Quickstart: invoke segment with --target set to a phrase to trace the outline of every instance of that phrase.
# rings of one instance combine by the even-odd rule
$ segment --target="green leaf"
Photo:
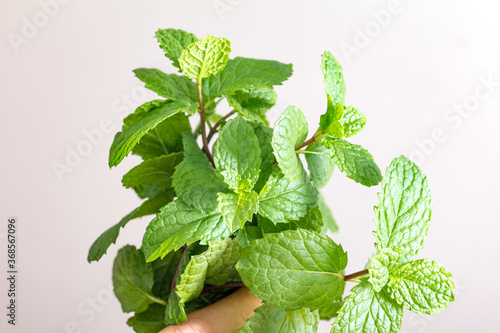
[[[128,319],[127,324],[133,328],[135,332],[140,333],[157,333],[162,330],[165,326],[164,322],[165,314],[165,306],[157,304],[152,304],[146,311],[139,313],[132,317]]]
[[[198,41],[198,38],[194,35],[185,31],[178,29],[160,29],[156,32],[156,36],[161,48],[164,50],[166,57],[173,61],[174,66],[180,69],[180,65],[178,59],[185,48],[194,42]]]
[[[273,173],[259,195],[259,206],[258,213],[272,220],[275,223],[297,220],[306,215],[308,209],[313,208],[317,205],[318,196],[318,192],[308,180],[307,175],[302,168],[301,177],[290,181],[276,169]]]
[[[152,262],[152,264],[154,271],[154,284],[152,290],[153,294],[158,297],[164,299],[168,299],[173,278],[177,269],[178,264],[182,257],[183,249],[179,249],[178,251],[172,251],[166,256],[162,259],[158,259]]]
[[[205,78],[220,72],[225,67],[229,59],[229,53],[231,52],[230,43],[226,38],[217,38],[212,36],[208,36],[200,40],[193,43],[183,50],[178,60],[182,71],[189,78],[194,79],[201,83],[201,78]]]
[[[172,179],[171,178],[174,172],[174,167],[182,161],[183,157],[183,153],[172,153],[174,154],[165,155],[147,160],[132,169],[123,177],[122,182],[126,188],[134,188],[140,197],[143,198],[147,197],[152,198],[161,192],[171,188]]]
[[[236,241],[231,239],[209,242],[209,249],[201,254],[192,256],[181,277],[180,282],[177,286],[175,291],[180,298],[180,303],[184,304],[197,298],[201,293],[205,284],[217,285],[221,285],[234,278],[239,277],[234,267],[240,255],[240,247]]]
[[[143,253],[134,247],[128,245],[119,250],[114,262],[112,279],[115,293],[121,304],[124,312],[134,312],[139,313],[146,310],[156,299],[152,294],[152,289],[154,281],[154,274],[152,265],[145,261]]]
[[[375,209],[375,221],[376,229],[374,233],[377,241],[376,248],[381,249],[398,245],[405,247],[408,252],[404,261],[411,260],[422,247],[430,224],[431,214],[431,196],[426,177],[416,165],[405,157],[401,156],[392,161],[385,174],[378,197],[379,204]]]
[[[220,172],[229,188],[237,192],[247,192],[251,190],[258,179],[259,175],[259,167],[261,163],[261,153],[258,139],[255,135],[252,127],[244,120],[240,116],[229,121],[222,129],[214,146],[214,162],[218,171]]]
[[[246,91],[256,88],[271,88],[276,85],[280,85],[292,75],[292,65],[283,63],[276,61],[255,59],[249,58],[235,57],[237,58],[229,60],[224,70],[218,73],[214,76],[204,80],[203,87],[203,92],[206,96],[205,100],[212,100],[223,95],[231,95],[238,91]]]
[[[243,248],[249,245],[249,243],[253,240],[258,239],[263,237],[262,232],[260,228],[256,226],[246,225],[241,229],[237,231],[235,239],[242,248]]]
[[[328,238],[305,230],[300,229],[295,231],[285,231],[279,234],[264,234],[264,238],[256,240],[242,250],[241,256],[236,267],[243,281],[250,289],[251,293],[272,305],[285,308],[287,310],[294,310],[306,307],[312,310],[326,306],[342,295],[345,285],[341,271],[347,266],[347,255],[341,247]]]
[[[200,241],[204,244],[211,240],[222,239],[228,237],[230,233],[222,219],[222,215],[216,212],[210,213],[206,213],[188,205],[180,200],[177,200],[162,208],[160,212],[151,222],[148,226],[144,235],[143,242],[144,252],[148,262],[167,255],[170,251],[179,249],[182,245],[188,245],[196,241]]]
[[[191,127],[189,123],[189,118],[184,114],[178,113],[161,122],[153,129],[148,132],[141,138],[139,143],[132,149],[133,153],[140,156],[145,160],[160,156],[167,155],[174,152],[179,152],[183,150],[181,132],[186,131],[191,132]],[[127,126],[128,122],[124,124]]]
[[[391,298],[408,309],[417,313],[433,315],[438,312],[447,307],[450,302],[454,300],[454,284],[451,279],[452,275],[439,264],[432,260],[426,259],[420,259],[409,263],[397,269],[390,272],[390,279],[386,289]]]
[[[262,88],[258,89],[249,89],[249,91],[237,91],[232,95],[227,95],[226,97],[229,105],[235,109],[241,117],[248,121],[252,121],[266,125],[269,125],[265,115],[268,110],[276,104],[277,96],[276,92],[271,88]]]
[[[344,137],[350,137],[356,134],[361,131],[366,123],[366,119],[365,115],[358,110],[350,106],[345,108],[342,116],[339,120],[343,128],[343,133]]]
[[[319,310],[319,315],[321,320],[326,320],[328,321],[335,317],[337,317],[338,313],[338,312],[342,307],[344,303],[345,302],[340,299],[338,300],[335,300],[334,302],[327,306],[320,309]]]
[[[322,140],[322,142],[332,153],[332,158],[341,171],[345,173],[347,177],[352,179],[358,183],[369,187],[378,184],[381,180],[381,171],[375,163],[371,154],[361,146],[350,143],[344,140],[325,135]]]
[[[338,104],[345,105],[344,99],[346,91],[345,81],[343,76],[341,64],[337,61],[329,51],[325,51],[322,56],[322,63],[321,67],[324,77],[324,89],[327,94],[331,99],[334,104]]]
[[[169,296],[165,312],[165,320],[164,324],[167,326],[173,325],[177,325],[186,321],[187,321],[187,315],[186,310],[184,304],[180,303],[180,297],[174,292]]]
[[[395,333],[401,328],[403,309],[400,305],[393,303],[389,297],[384,291],[380,292],[375,292],[369,283],[365,281],[352,289],[333,324],[331,333],[349,333],[353,332],[366,333]]]
[[[166,326],[175,325],[179,324],[187,320],[187,311],[184,303],[182,303],[180,298],[177,293],[172,290],[169,296],[165,312],[165,319],[164,323]],[[178,264],[180,274],[176,277],[174,288],[180,283],[181,277],[187,266],[190,261],[191,255],[194,251],[194,246],[185,249],[185,254],[181,261]]]
[[[310,178],[313,183],[315,187],[319,189],[324,187],[328,182],[332,176],[335,164],[333,162],[331,158],[331,151],[319,142],[310,143],[305,151],[306,152],[305,156],[308,166],[310,173]]]
[[[184,146],[184,160],[177,166],[172,178],[172,183],[178,197],[187,204],[203,212],[214,211],[217,206],[217,193],[222,192],[226,192],[227,190],[222,180],[217,176],[215,171],[205,154],[201,150],[193,137],[187,132],[182,133]]]
[[[201,297],[187,303],[186,303],[185,307],[187,314],[197,310],[201,309],[218,301],[228,296],[234,292],[234,288],[222,288],[214,290],[211,291],[203,292],[203,298]]]
[[[327,110],[325,114],[321,115],[320,119],[319,130],[325,134],[330,135],[334,137],[340,138],[344,137],[344,129],[342,124],[339,119],[341,118],[344,112],[344,107],[340,104],[333,104],[333,103],[329,96],[327,96],[328,101],[328,105]]]
[[[258,225],[264,233],[276,233],[281,232],[285,230],[296,230],[300,228],[315,232],[320,234],[322,227],[323,223],[321,213],[319,207],[315,207],[308,210],[305,216],[297,220],[293,220],[289,222],[281,223],[275,223],[268,219],[262,216],[258,215],[257,219]]]
[[[270,128],[261,124],[251,123],[255,134],[259,141],[259,145],[261,153],[261,161],[260,169],[261,169],[258,180],[254,186],[254,190],[259,193],[267,181],[269,177],[272,172],[272,167],[274,163],[274,159],[273,148],[271,143],[273,130]]]
[[[397,246],[381,250],[371,257],[370,261],[369,274],[369,281],[373,287],[376,292],[380,292],[389,280],[389,271],[396,266],[400,264],[405,252],[405,248],[398,246]]]
[[[257,212],[258,206],[258,195],[256,192],[252,191],[247,193],[243,192],[239,194],[229,193],[228,194],[222,193],[218,193],[218,211],[223,215],[223,219],[231,233],[233,233],[244,226],[247,221],[251,221],[253,216]]]
[[[339,229],[337,224],[332,214],[330,209],[326,203],[324,198],[322,194],[320,193],[319,195],[318,206],[321,212],[323,223],[322,233],[325,234],[327,230],[329,230],[333,233],[337,233]]]
[[[154,129],[158,124],[189,106],[185,103],[181,102],[171,102],[163,100],[154,100],[141,106],[132,114],[127,117],[124,121],[133,122],[133,125],[126,127],[123,131],[116,134],[110,150],[109,159],[109,167],[117,166],[129,153],[147,132]]]
[[[260,215],[257,215],[257,222],[258,226],[264,234],[271,233],[279,233],[286,230],[296,230],[295,225],[290,222],[276,223],[273,222],[267,218]]]
[[[186,315],[190,313],[203,308],[218,301],[234,292],[234,289],[228,288],[223,288],[212,291],[203,293],[203,298],[198,298],[184,304],[179,305],[178,301],[180,299],[175,292],[171,296],[173,300],[172,307],[168,313],[169,309],[167,309],[167,315],[170,315],[172,319],[166,319],[165,323],[169,325],[174,325],[186,321],[187,317]]]
[[[174,74],[167,74],[155,68],[150,69],[148,68],[139,68],[134,70],[134,72],[137,78],[144,82],[146,87],[159,95],[169,100],[182,100],[193,103],[198,102],[197,88],[195,83],[185,76],[181,76]]]
[[[302,164],[296,153],[295,149],[299,147],[306,139],[308,132],[307,122],[305,117],[298,107],[290,106],[284,110],[276,124],[273,132],[272,145],[274,150],[274,154],[279,167],[287,179],[292,180],[299,178],[301,176]]]
[[[302,217],[297,221],[291,221],[290,224],[294,226],[294,230],[300,228],[309,230],[317,233],[321,232],[323,224],[322,214],[320,209],[317,205],[316,207],[312,208],[307,211],[306,215]]]
[[[303,308],[291,311],[287,311],[282,308],[277,307],[266,304],[263,304],[255,310],[255,314],[250,318],[247,321],[246,325],[239,329],[239,333],[290,333],[294,332],[307,333],[316,333],[318,328],[319,320],[318,311],[311,311],[307,308]]]
[[[160,193],[154,198],[143,202],[140,207],[137,208],[121,219],[120,222],[110,228],[98,237],[92,245],[89,251],[87,259],[90,262],[99,260],[107,251],[110,245],[116,242],[121,228],[125,227],[131,220],[144,216],[158,213],[161,207],[165,206],[168,202],[172,201],[174,197],[174,194],[172,190]]]

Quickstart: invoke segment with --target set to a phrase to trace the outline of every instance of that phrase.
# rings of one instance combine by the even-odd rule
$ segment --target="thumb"
[[[235,333],[240,328],[245,325],[247,319],[253,315],[255,308],[261,305],[261,300],[250,294],[248,288],[243,287],[227,297],[209,306],[196,311],[189,314],[186,322],[176,326],[170,326],[162,330],[160,333]]]

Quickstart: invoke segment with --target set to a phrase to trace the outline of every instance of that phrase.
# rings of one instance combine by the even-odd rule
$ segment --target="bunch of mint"
[[[139,68],[133,72],[150,89],[163,98],[146,103],[124,119],[123,130],[116,135],[110,151],[109,166],[116,166],[131,152],[142,157],[144,161],[123,176],[123,185],[134,190],[144,202],[98,238],[89,250],[88,261],[99,260],[129,221],[147,215],[157,214],[146,228],[141,249],[128,245],[119,250],[113,266],[114,291],[125,312],[136,312],[127,322],[138,333],[156,333],[166,326],[184,322],[188,313],[213,303],[233,292],[236,287],[246,286],[264,302],[239,332],[316,332],[320,319],[328,320],[336,316],[331,332],[396,332],[400,329],[404,307],[417,313],[434,314],[454,300],[452,275],[434,260],[414,258],[423,245],[429,226],[431,214],[431,198],[426,178],[415,164],[402,156],[393,160],[382,179],[380,170],[367,150],[346,140],[363,129],[366,117],[354,107],[344,105],[345,85],[341,67],[329,51],[323,54],[321,66],[327,100],[326,111],[320,118],[318,130],[308,139],[308,126],[304,114],[295,105],[286,108],[272,129],[266,119],[266,113],[276,102],[277,96],[273,88],[292,76],[292,66],[275,61],[237,57],[230,60],[230,42],[224,38],[207,37],[201,40],[183,30],[167,29],[156,32],[161,49],[183,75],[166,74],[156,69]],[[337,226],[319,190],[329,181],[335,166],[348,177],[365,186],[373,186],[382,182],[375,214],[376,250],[363,270],[345,276],[347,253],[326,235],[327,230],[337,232]],[[224,100],[234,109],[226,115],[217,114],[217,106]],[[343,298],[346,281],[358,283],[347,297]],[[190,125],[189,117],[197,114],[201,119],[194,131]]]

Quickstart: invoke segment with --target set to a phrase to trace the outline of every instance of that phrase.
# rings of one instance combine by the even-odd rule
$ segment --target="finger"
[[[247,319],[253,315],[255,308],[261,305],[261,300],[249,293],[249,289],[244,287],[225,298],[209,306],[189,314],[187,322],[181,324],[177,326],[169,326],[159,333],[235,333],[240,328],[245,325]]]

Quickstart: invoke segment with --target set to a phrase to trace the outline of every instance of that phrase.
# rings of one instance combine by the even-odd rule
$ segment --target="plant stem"
[[[180,267],[184,258],[185,257],[190,246],[187,246],[185,247],[180,259],[175,273],[172,281],[170,290],[170,294],[172,293],[175,287],[176,283],[177,277],[180,271]]]
[[[225,120],[237,112],[234,109],[233,110],[224,116],[217,122],[211,128],[207,139],[209,143],[211,139],[217,132],[217,129],[221,124],[223,120]]]
[[[203,288],[202,293],[220,289],[231,288],[239,287],[243,287],[245,286],[243,282],[239,281],[236,281],[232,282],[227,282],[226,284],[219,286],[208,285]]]
[[[198,95],[199,108],[200,118],[200,123],[203,145],[203,149],[208,158],[214,167],[215,167],[214,161],[209,149],[208,144],[206,129],[205,122],[206,124],[205,115],[205,110],[203,102],[202,92],[201,85],[201,81],[197,83]]]
[[[301,145],[295,149],[296,151],[301,149],[316,141],[317,138],[316,134],[311,137],[311,138],[306,141]]]
[[[344,276],[344,281],[347,281],[352,280],[365,275],[369,274],[369,270],[367,269],[360,271],[347,275]]]

